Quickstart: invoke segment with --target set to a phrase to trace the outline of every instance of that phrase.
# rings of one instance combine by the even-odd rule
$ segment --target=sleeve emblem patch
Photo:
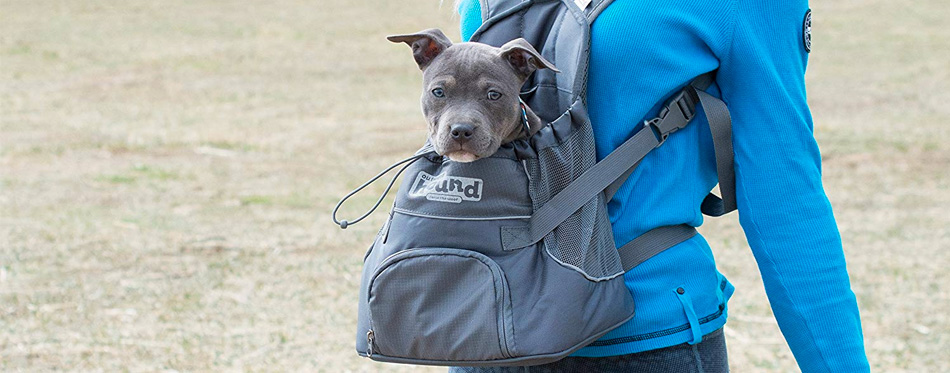
[[[810,53],[811,49],[811,36],[812,20],[811,11],[810,9],[806,11],[804,16],[802,30],[802,36],[804,48],[806,53]]]

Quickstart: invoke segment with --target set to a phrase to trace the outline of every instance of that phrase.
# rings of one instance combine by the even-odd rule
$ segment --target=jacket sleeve
[[[803,372],[856,372],[869,371],[855,296],[851,289],[840,237],[830,204],[821,183],[821,159],[814,135],[812,119],[806,100],[804,77],[808,55],[804,45],[803,23],[808,7],[807,0],[738,0],[732,33],[720,56],[720,68],[717,79],[722,95],[732,114],[739,218],[758,265],[774,315],[799,365]]]

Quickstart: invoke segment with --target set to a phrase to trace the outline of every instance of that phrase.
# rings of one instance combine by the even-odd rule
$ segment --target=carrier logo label
[[[423,197],[431,201],[455,203],[460,203],[463,201],[480,201],[482,194],[482,188],[484,183],[482,179],[453,176],[443,174],[433,176],[421,170],[412,185],[409,194],[410,197]]]

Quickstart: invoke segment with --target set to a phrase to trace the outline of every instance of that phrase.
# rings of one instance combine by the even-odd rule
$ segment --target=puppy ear
[[[404,42],[412,48],[413,56],[420,69],[424,70],[436,57],[453,44],[449,38],[440,29],[427,29],[414,34],[398,35],[387,36],[387,40],[396,43]]]
[[[535,70],[545,68],[550,69],[555,72],[560,72],[552,63],[544,59],[540,54],[529,42],[522,38],[518,38],[507,43],[500,47],[501,57],[505,59],[512,67],[522,80],[527,79]]]

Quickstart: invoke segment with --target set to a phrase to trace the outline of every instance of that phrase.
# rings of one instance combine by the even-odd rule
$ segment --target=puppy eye
[[[496,91],[493,90],[488,92],[488,98],[491,100],[497,100],[501,98],[502,96],[502,94]]]
[[[442,88],[436,88],[431,91],[431,92],[435,97],[442,98],[445,96],[444,91]]]

